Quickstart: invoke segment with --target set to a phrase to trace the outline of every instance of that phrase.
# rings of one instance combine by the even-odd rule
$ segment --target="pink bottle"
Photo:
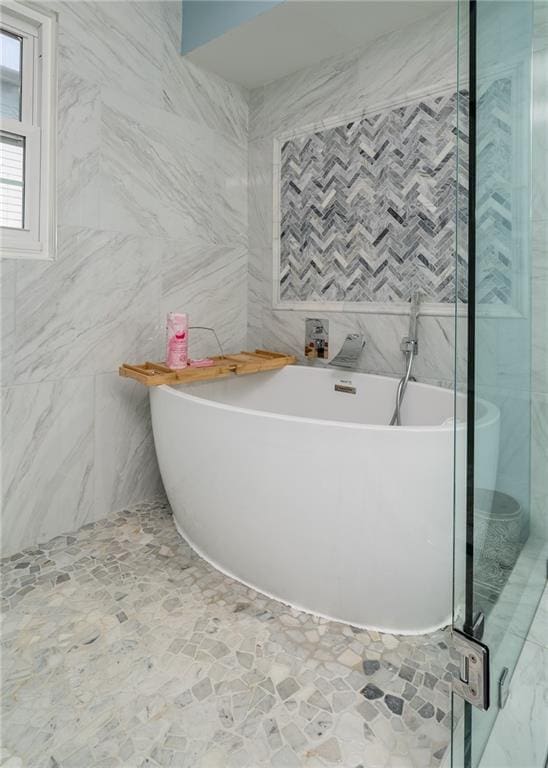
[[[188,364],[188,318],[187,314],[170,312],[167,316],[167,341],[166,364],[169,368],[178,369],[186,368]]]

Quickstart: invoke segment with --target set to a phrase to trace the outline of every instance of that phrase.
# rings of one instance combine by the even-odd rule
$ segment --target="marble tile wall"
[[[55,261],[1,261],[2,321],[3,551],[12,552],[162,492],[152,440],[146,391],[116,375],[117,367],[122,360],[163,357],[165,311],[189,311],[193,323],[213,325],[228,348],[243,348],[246,336],[248,99],[244,91],[189,64],[180,55],[180,2],[48,2],[59,15],[58,202],[58,253]],[[197,356],[215,351],[207,335],[194,335],[190,350]]]
[[[312,315],[310,311],[272,309],[272,283],[273,139],[282,132],[294,131],[336,116],[364,110],[371,104],[409,99],[430,89],[437,91],[457,83],[456,9],[452,7],[427,19],[377,39],[366,47],[328,60],[251,92],[249,122],[249,241],[250,253],[248,291],[248,344],[283,349],[301,355],[304,345],[304,318]],[[329,313],[330,329],[330,349],[335,353],[347,332],[362,330],[369,342],[360,364],[362,370],[399,375],[403,362],[399,346],[408,324],[407,316],[394,314],[366,314],[342,311]],[[420,318],[421,347],[415,374],[420,380],[451,384],[454,372],[455,323],[451,316],[429,316]],[[464,333],[464,319],[460,326]]]

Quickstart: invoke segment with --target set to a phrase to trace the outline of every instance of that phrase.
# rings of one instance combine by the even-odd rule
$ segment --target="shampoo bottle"
[[[166,364],[169,368],[176,369],[186,368],[188,363],[188,314],[171,312],[167,316],[167,341]]]

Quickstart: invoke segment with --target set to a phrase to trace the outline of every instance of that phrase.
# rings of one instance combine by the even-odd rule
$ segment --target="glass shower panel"
[[[490,655],[490,703],[486,712],[464,704],[462,755],[456,736],[453,766],[496,768],[481,758],[492,728],[512,685],[512,675],[546,581],[546,544],[532,511],[531,465],[532,351],[532,177],[531,154],[533,0],[478,0],[469,4],[461,2],[460,51],[469,45],[470,122],[468,236],[468,309],[457,320],[457,350],[468,359],[467,375],[456,365],[456,389],[462,391],[467,380],[467,429],[456,433],[455,480],[455,625],[488,646]]]

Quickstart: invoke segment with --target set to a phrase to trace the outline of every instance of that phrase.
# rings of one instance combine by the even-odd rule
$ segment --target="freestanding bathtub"
[[[402,411],[402,427],[387,427],[394,405],[396,380],[386,377],[293,365],[282,370],[177,387],[167,386],[151,388],[152,423],[159,465],[178,531],[213,566],[259,591],[305,611],[361,627],[403,634],[423,633],[450,623],[451,607],[453,492],[454,400],[452,391],[415,383],[409,384]],[[490,431],[493,449],[483,467],[482,487],[493,488],[498,454],[498,409],[486,403],[477,428]],[[457,451],[464,451],[464,425],[457,421]],[[357,391],[334,391],[340,383]],[[458,463],[464,473],[464,456]]]

